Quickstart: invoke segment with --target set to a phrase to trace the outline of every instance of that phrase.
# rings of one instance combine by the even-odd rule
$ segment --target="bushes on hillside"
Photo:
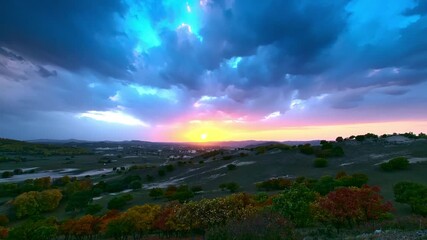
[[[427,216],[427,186],[425,185],[413,182],[398,182],[393,188],[394,193],[396,202],[407,204],[411,207],[412,212],[420,215]]]
[[[149,193],[149,196],[153,198],[159,198],[163,196],[164,192],[162,188],[152,188]]]
[[[46,219],[32,219],[28,220],[21,224],[15,227],[10,230],[7,239],[12,240],[25,240],[29,239],[34,240],[42,240],[55,239],[58,234],[58,227],[55,219],[51,218]]]
[[[67,205],[65,210],[69,212],[72,211],[79,211],[86,208],[91,201],[92,203],[93,193],[93,192],[89,190],[85,190],[83,191],[79,191],[74,193],[68,197]]]
[[[385,171],[403,170],[408,168],[409,166],[409,162],[407,158],[403,157],[398,157],[385,162],[380,164],[380,168]]]
[[[10,239],[99,239],[104,238],[113,239],[127,239],[131,236],[136,239],[141,239],[149,235],[158,234],[166,237],[175,236],[185,237],[205,234],[206,239],[239,239],[243,240],[262,239],[295,239],[296,237],[293,226],[309,226],[313,223],[324,223],[339,228],[349,226],[366,224],[372,220],[377,220],[387,217],[391,209],[391,205],[383,201],[378,188],[366,186],[361,188],[347,187],[337,189],[322,197],[303,183],[294,185],[277,196],[256,196],[244,193],[183,203],[174,202],[162,205],[148,204],[134,206],[123,212],[111,211],[102,216],[87,215],[62,222],[52,219],[33,218],[12,228],[10,232]],[[3,233],[7,234],[8,229],[0,227],[0,239]],[[320,222],[312,222],[316,220]]]
[[[62,198],[62,193],[56,189],[47,190],[40,192],[32,191],[23,193],[18,196],[14,199],[12,203],[15,208],[17,218],[21,218],[27,216],[31,216],[39,214],[39,213],[51,211],[57,208]]]
[[[85,214],[89,214],[93,215],[100,212],[103,208],[103,206],[99,204],[89,204],[86,208]]]
[[[234,164],[228,164],[227,167],[228,170],[231,171],[236,169],[238,167]]]
[[[108,203],[108,209],[121,209],[125,207],[126,203],[127,203],[133,199],[133,196],[130,194],[124,194],[124,195],[112,198]]]
[[[310,144],[305,144],[303,145],[299,145],[298,148],[300,152],[307,155],[311,155],[314,154],[315,150]]]
[[[5,215],[1,214],[0,217],[0,226],[6,226],[9,222],[9,218]]]
[[[255,184],[258,190],[264,191],[268,191],[283,190],[289,188],[292,184],[293,181],[291,179],[285,178],[274,178],[261,182],[259,182]]]
[[[368,176],[360,173],[356,173],[352,175],[348,175],[344,172],[339,172],[335,178],[331,176],[326,175],[317,180],[301,178],[296,181],[302,183],[303,183],[310,188],[322,195],[325,195],[339,187],[355,187],[359,188],[368,183]]]
[[[319,168],[323,168],[328,166],[328,160],[323,158],[316,158],[314,161],[314,167]]]
[[[222,191],[227,190],[232,193],[233,193],[237,192],[240,187],[239,184],[238,184],[234,182],[229,182],[227,183],[223,183],[219,185],[219,187]]]
[[[356,224],[367,221],[387,218],[392,210],[392,206],[390,202],[385,202],[380,194],[379,195],[380,189],[377,187],[373,187],[365,185],[361,188],[350,187],[344,188],[339,188],[323,197],[318,198],[312,207],[312,209],[315,219],[321,222],[332,225],[338,229],[344,227],[352,227]]]
[[[252,149],[255,153],[257,155],[267,153],[265,152],[270,151],[276,149],[284,151],[286,150],[290,150],[291,148],[291,146],[285,144],[277,143],[272,143],[274,144],[270,144],[256,147]]]
[[[310,204],[315,201],[316,197],[316,193],[302,184],[294,184],[292,187],[284,191],[273,199],[273,203],[272,208],[286,218],[292,221],[296,225],[301,227],[310,225],[312,222],[312,216],[310,208]]]

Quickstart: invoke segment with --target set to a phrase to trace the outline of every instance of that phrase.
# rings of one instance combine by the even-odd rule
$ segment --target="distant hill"
[[[74,139],[59,140],[51,139],[35,139],[33,140],[28,140],[25,142],[34,143],[40,143],[53,144],[57,144],[74,143],[87,143],[92,141],[90,141]]]
[[[33,143],[24,141],[20,141],[11,139],[0,138],[0,152],[5,154],[10,153],[16,154],[31,155],[42,155],[46,156],[61,155],[78,155],[89,154],[90,152],[86,149],[78,147],[73,147],[54,144],[37,143]]]
[[[198,145],[213,146],[227,148],[240,148],[247,147],[249,148],[277,143],[281,143],[289,145],[297,145],[304,144],[308,143],[312,145],[319,145],[321,140],[299,141],[263,141],[255,140],[233,141],[226,141],[204,142],[199,143],[195,142],[155,142],[136,140],[114,141],[105,140],[103,141],[92,141],[73,139],[60,140],[52,139],[35,139],[26,141],[32,143],[57,144],[69,144],[76,143],[81,144],[90,143],[97,144],[104,143],[127,145],[161,145],[165,144],[170,145],[180,144],[187,145]]]

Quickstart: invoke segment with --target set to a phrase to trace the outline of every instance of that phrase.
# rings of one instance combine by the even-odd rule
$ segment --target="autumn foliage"
[[[9,234],[16,236],[25,229],[39,229],[41,235],[43,229],[47,229],[49,236],[56,236],[62,239],[98,239],[104,237],[108,239],[142,239],[149,236],[157,235],[166,237],[187,236],[195,234],[211,236],[207,239],[220,239],[211,237],[217,233],[225,234],[223,239],[248,239],[249,235],[268,237],[263,239],[280,239],[286,235],[285,239],[294,238],[293,231],[294,226],[298,227],[313,226],[319,222],[332,225],[338,228],[384,218],[392,209],[391,204],[383,200],[378,187],[364,186],[360,188],[354,187],[340,187],[323,196],[303,183],[293,183],[289,188],[279,194],[259,194],[255,196],[245,193],[233,194],[228,196],[181,203],[177,201],[162,205],[156,204],[147,204],[134,206],[122,212],[115,210],[110,211],[102,216],[86,215],[61,222],[56,221],[45,221],[31,222],[14,227],[9,231],[5,227],[0,228],[0,237]],[[42,192],[28,192],[17,197],[14,201],[18,216],[29,216],[54,208],[61,198],[59,190],[47,190]],[[56,204],[48,206],[43,201]],[[30,207],[37,206],[38,212]],[[282,226],[277,228],[274,224]]]
[[[0,226],[0,239],[6,239],[8,235],[9,231],[9,229],[5,227]]]
[[[319,197],[312,206],[312,208],[315,218],[321,222],[333,225],[338,228],[346,226],[352,227],[354,224],[371,220],[377,220],[386,217],[388,213],[392,210],[392,206],[390,202],[384,202],[383,197],[379,194],[380,190],[378,187],[373,187],[365,185],[361,188],[351,187],[343,188],[339,188],[323,197]]]
[[[27,216],[35,215],[40,213],[45,212],[51,211],[57,208],[62,198],[62,194],[60,190],[54,189],[47,190],[40,192],[32,191],[23,193],[18,196],[14,199],[12,203],[15,208],[17,217],[20,218]]]

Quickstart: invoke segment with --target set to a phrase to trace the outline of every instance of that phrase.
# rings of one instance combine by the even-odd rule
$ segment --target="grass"
[[[314,155],[303,155],[297,149],[276,151],[235,157],[229,160],[212,160],[212,158],[203,159],[203,164],[198,163],[200,159],[194,159],[192,164],[186,164],[182,166],[175,165],[173,171],[167,172],[164,177],[159,177],[157,173],[160,167],[149,169],[141,169],[135,170],[127,174],[139,174],[144,181],[147,174],[154,176],[154,183],[166,183],[171,180],[183,179],[176,184],[186,184],[190,186],[199,186],[203,187],[203,192],[195,195],[194,199],[218,197],[229,194],[228,192],[219,190],[218,185],[227,182],[237,182],[240,186],[239,191],[256,193],[255,183],[274,177],[286,176],[291,177],[305,176],[311,178],[319,178],[325,175],[333,176],[340,171],[345,171],[349,174],[362,173],[369,175],[369,184],[381,187],[383,196],[394,204],[397,215],[404,215],[409,213],[409,207],[393,201],[393,185],[400,181],[413,181],[427,184],[427,179],[424,175],[427,171],[427,162],[411,164],[409,169],[395,172],[385,172],[380,170],[378,163],[400,156],[415,157],[427,157],[427,150],[425,146],[425,141],[416,141],[410,144],[393,145],[379,142],[345,143],[338,143],[344,150],[346,156],[337,158],[329,158],[327,167],[316,169],[313,165]],[[118,167],[135,164],[144,164],[149,163],[159,165],[164,163],[167,159],[157,156],[130,158],[121,158],[116,161],[105,166],[97,162],[101,156],[97,155],[88,155],[72,157],[73,163],[65,165],[66,157],[50,157],[46,158],[32,157],[28,161],[19,163],[10,162],[2,163],[2,169],[28,168],[37,166],[42,170],[51,170],[61,168],[77,168],[83,171],[106,168]],[[147,203],[162,203],[167,201],[163,199],[154,199],[148,196],[150,190],[142,189],[131,192],[134,198],[128,206]],[[65,203],[61,205],[55,212],[48,214],[63,219],[70,217],[70,214],[65,212]],[[103,178],[99,177],[92,178],[94,182],[102,180],[106,181],[122,178],[124,174],[110,174]],[[102,204],[105,212],[108,201],[115,196],[105,194],[102,199],[92,202]],[[230,164],[234,164],[238,167],[231,172],[226,168]],[[9,206],[3,205],[0,209],[0,213],[8,211]],[[0,203],[10,199],[1,199]]]

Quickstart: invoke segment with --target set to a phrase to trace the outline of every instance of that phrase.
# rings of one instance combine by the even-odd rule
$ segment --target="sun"
[[[200,136],[201,141],[202,140],[206,140],[208,136],[206,133],[202,133]]]

